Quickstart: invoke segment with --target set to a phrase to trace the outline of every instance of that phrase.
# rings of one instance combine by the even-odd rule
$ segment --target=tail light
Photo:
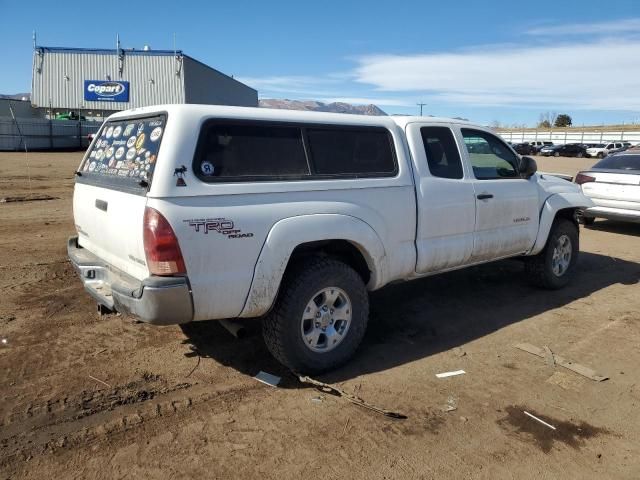
[[[164,216],[156,210],[147,206],[144,213],[143,228],[143,239],[146,258],[150,273],[154,275],[167,276],[178,274],[186,274],[186,269],[177,238],[171,226]]]
[[[581,185],[585,183],[594,182],[596,181],[595,177],[590,176],[582,173],[578,173],[575,178],[575,183],[579,185]]]

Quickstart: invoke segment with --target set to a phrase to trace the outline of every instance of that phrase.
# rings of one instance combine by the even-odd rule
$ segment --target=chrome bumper
[[[171,277],[151,276],[142,281],[136,279],[112,267],[101,260],[97,256],[78,245],[78,237],[70,237],[67,249],[69,258],[89,294],[102,306],[109,310],[132,314],[145,322],[160,325],[180,324],[192,321],[193,317],[193,305],[191,293],[187,277]]]

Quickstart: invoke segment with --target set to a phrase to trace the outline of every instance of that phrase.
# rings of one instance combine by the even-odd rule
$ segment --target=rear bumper
[[[169,277],[151,276],[142,281],[136,279],[112,267],[87,250],[78,245],[78,237],[71,237],[68,242],[68,256],[88,293],[101,305],[110,310],[131,314],[146,322],[159,325],[165,325],[186,323],[193,320],[193,302],[187,277]]]
[[[640,210],[633,210],[609,207],[602,207],[599,206],[590,208],[583,211],[583,216],[594,218],[605,218],[605,219],[640,223]]]

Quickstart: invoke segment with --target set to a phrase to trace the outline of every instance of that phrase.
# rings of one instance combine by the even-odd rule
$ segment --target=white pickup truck
[[[579,250],[576,210],[594,206],[575,184],[537,172],[534,160],[518,155],[487,128],[455,120],[424,117],[376,117],[249,108],[190,105],[165,105],[120,112],[108,118],[96,136],[77,171],[73,205],[77,235],[69,240],[68,253],[86,288],[103,310],[128,312],[147,322],[165,325],[202,320],[262,317],[264,337],[273,356],[296,372],[322,372],[348,361],[363,338],[368,320],[368,293],[394,281],[407,280],[510,257],[523,257],[530,279],[546,288],[560,288],[571,278]]]

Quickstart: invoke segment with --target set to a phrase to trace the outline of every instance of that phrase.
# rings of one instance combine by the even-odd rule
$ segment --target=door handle
[[[493,194],[486,193],[482,193],[477,195],[477,199],[482,200],[489,199],[493,198]]]
[[[95,207],[106,212],[108,208],[108,202],[103,200],[97,199],[95,201]]]

